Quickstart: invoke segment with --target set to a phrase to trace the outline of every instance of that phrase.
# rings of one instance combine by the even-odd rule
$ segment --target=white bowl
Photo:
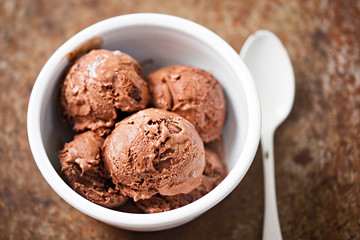
[[[49,59],[39,74],[32,91],[29,103],[27,120],[28,134],[31,149],[35,160],[43,176],[53,189],[66,201],[80,211],[94,218],[114,226],[130,230],[143,231],[151,231],[167,229],[183,224],[195,218],[215,205],[228,195],[238,184],[244,176],[252,162],[258,146],[260,135],[260,107],[254,83],[248,70],[236,52],[221,38],[207,29],[193,22],[177,17],[167,15],[146,13],[125,15],[102,21],[83,30],[64,43]],[[113,210],[100,206],[89,201],[78,194],[65,183],[56,171],[60,169],[58,153],[62,143],[72,140],[73,133],[69,127],[64,125],[58,110],[58,99],[59,85],[69,64],[68,59],[69,53],[87,45],[94,43],[94,38],[103,40],[102,48],[113,50],[117,49],[131,55],[140,62],[152,59],[154,64],[144,65],[144,75],[167,65],[182,64],[195,66],[211,72],[221,83],[226,96],[227,106],[227,118],[223,133],[227,162],[229,173],[219,186],[203,197],[196,201],[183,207],[162,213],[148,214],[127,213]]]

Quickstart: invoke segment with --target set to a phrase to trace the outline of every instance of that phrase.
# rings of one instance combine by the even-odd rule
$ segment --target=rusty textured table
[[[0,239],[169,239],[260,239],[263,219],[263,178],[260,149],[246,176],[236,189],[221,203],[192,222],[171,230],[151,233],[137,233],[114,228],[93,219],[77,211],[60,198],[49,186],[39,172],[30,152],[26,130],[26,110],[31,90],[37,75],[48,58],[63,42],[82,29],[98,21],[122,14],[138,12],[159,12],[184,17],[215,31],[238,52],[248,35],[259,29],[269,29],[280,37],[288,51],[293,63],[296,80],[296,96],[293,110],[290,116],[279,128],[275,135],[276,181],[280,222],[284,239],[360,239],[360,30],[360,1],[323,0],[319,1],[253,0],[231,1],[181,0],[171,1],[54,1],[0,0],[0,7],[0,162]]]

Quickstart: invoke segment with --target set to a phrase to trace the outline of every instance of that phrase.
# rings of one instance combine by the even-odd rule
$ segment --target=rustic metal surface
[[[260,239],[263,219],[263,184],[261,156],[259,152],[246,176],[234,192],[214,208],[195,220],[178,228],[154,233],[138,233],[117,229],[95,220],[77,211],[60,198],[49,186],[39,172],[30,152],[26,130],[26,114],[28,101],[35,79],[48,58],[61,44],[83,28],[103,19],[127,13],[142,12],[159,12],[180,16],[194,21],[210,29],[219,35],[238,52],[247,37],[257,29],[269,29],[280,37],[288,51],[293,63],[296,81],[296,96],[293,110],[290,116],[278,130],[275,137],[276,181],[280,221],[284,239],[360,239],[360,30],[360,1],[342,1],[338,0],[306,1],[267,0],[217,1],[125,1],[20,1],[0,0],[0,176],[0,239],[169,239]]]

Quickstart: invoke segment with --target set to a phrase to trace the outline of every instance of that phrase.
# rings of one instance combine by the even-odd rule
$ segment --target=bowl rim
[[[110,18],[89,26],[72,37],[56,50],[43,67],[36,80],[30,97],[27,116],[27,128],[30,147],[35,161],[41,173],[53,190],[67,202],[80,211],[96,219],[113,225],[136,230],[156,228],[164,229],[180,222],[184,223],[198,216],[214,206],[229,194],[243,178],[250,166],[256,153],[260,138],[261,119],[260,106],[254,82],[250,73],[245,65],[233,48],[220,37],[208,29],[192,21],[171,15],[154,13],[135,13]],[[44,97],[51,80],[50,76],[54,73],[55,68],[59,64],[66,54],[92,37],[100,36],[104,33],[113,29],[134,26],[139,25],[149,25],[174,29],[190,35],[211,47],[223,57],[241,82],[248,108],[249,118],[248,132],[243,149],[236,163],[225,179],[213,190],[197,201],[177,209],[160,213],[147,214],[122,212],[106,208],[91,202],[78,194],[65,183],[54,169],[46,153],[41,134],[41,115]],[[241,164],[246,167],[240,167],[239,161],[245,161]],[[245,80],[239,79],[239,76],[245,76]]]

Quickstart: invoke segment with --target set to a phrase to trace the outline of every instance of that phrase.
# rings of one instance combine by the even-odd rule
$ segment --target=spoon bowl
[[[273,33],[266,30],[259,30],[248,38],[243,46],[240,53],[240,57],[244,60],[254,79],[260,100],[261,104],[261,109],[263,120],[266,115],[266,120],[262,122],[262,126],[267,125],[265,126],[275,128],[278,126],[285,120],[291,110],[294,101],[295,89],[295,84],[294,75],[290,59],[285,48],[279,39]]]
[[[263,152],[264,175],[265,195],[265,211],[264,218],[263,239],[276,240],[282,239],[276,201],[274,164],[273,143],[274,133],[276,129],[286,118],[290,112],[294,101],[295,89],[295,83],[293,70],[290,59],[284,47],[279,39],[271,32],[264,30],[259,30],[248,38],[240,52],[240,56],[244,61],[253,76],[260,100],[262,116],[261,144]]]

